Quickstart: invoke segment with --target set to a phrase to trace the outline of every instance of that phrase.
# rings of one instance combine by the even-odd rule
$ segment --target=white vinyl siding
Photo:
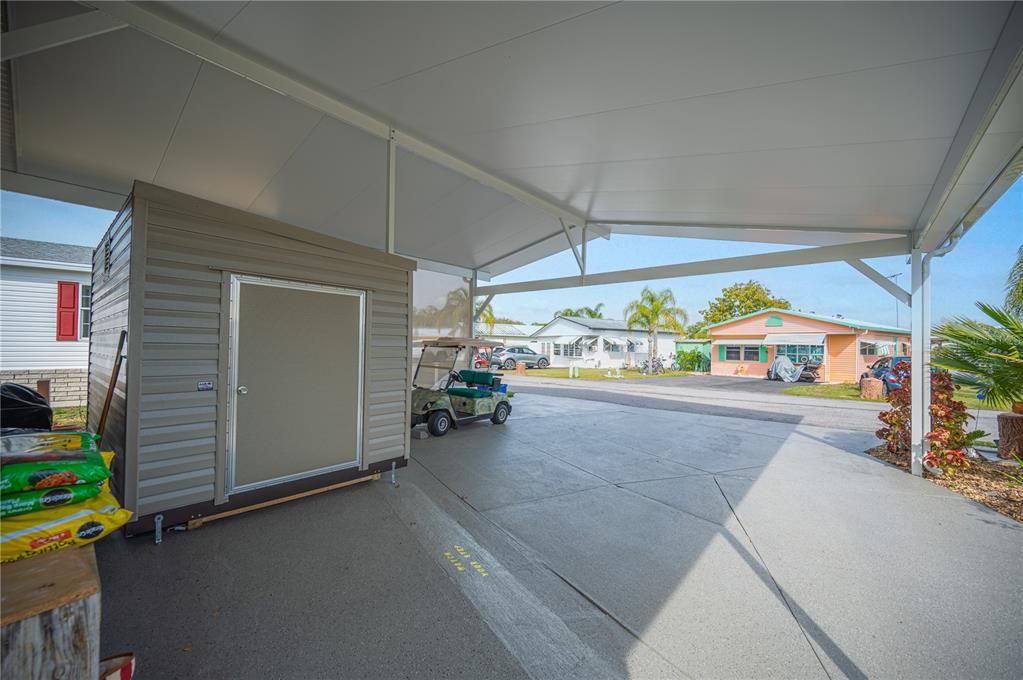
[[[81,285],[89,285],[91,278],[90,272],[69,271],[19,266],[5,263],[0,270],[0,370],[85,369],[88,364],[88,338],[80,338],[76,341],[56,341],[56,329],[57,281],[77,282]]]

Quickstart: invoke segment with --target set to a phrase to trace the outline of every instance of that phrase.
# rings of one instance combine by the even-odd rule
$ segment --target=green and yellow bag
[[[0,562],[6,563],[60,549],[88,544],[102,538],[128,522],[133,513],[120,507],[117,501],[110,493],[102,492],[97,496],[78,504],[32,512],[0,520]]]
[[[99,495],[102,489],[101,484],[80,484],[82,485],[55,487],[50,489],[29,491],[17,493],[6,493],[0,496],[0,518],[5,518],[55,507],[79,503]]]
[[[35,462],[60,459],[63,454],[72,453],[98,453],[98,436],[89,432],[39,432],[0,437],[0,463],[5,464],[24,462]]]
[[[69,452],[65,458],[35,462],[19,462],[0,466],[0,493],[20,492],[81,484],[94,484],[102,482],[112,475],[100,454],[93,452]]]

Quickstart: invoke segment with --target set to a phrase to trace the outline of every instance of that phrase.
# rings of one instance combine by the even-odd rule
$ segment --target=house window
[[[89,338],[91,327],[91,286],[82,284],[80,288],[80,338],[83,339]]]
[[[725,356],[726,360],[733,361],[737,361],[741,359],[741,346],[726,346]]]
[[[869,342],[860,342],[860,354],[866,356],[875,356],[878,354],[878,350],[877,343]]]
[[[758,362],[760,359],[760,348],[756,345],[747,345],[743,347],[743,361],[751,361]]]
[[[562,349],[562,345],[558,343],[554,343],[553,346],[553,355],[556,356],[561,356]]]
[[[776,351],[776,355],[788,357],[793,363],[805,363],[809,362],[818,363],[823,362],[824,350],[823,345],[778,345]]]

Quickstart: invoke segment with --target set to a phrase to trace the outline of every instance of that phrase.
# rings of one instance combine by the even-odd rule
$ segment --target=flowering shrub
[[[969,467],[965,448],[978,436],[976,432],[967,433],[966,426],[969,417],[964,402],[955,399],[955,392],[958,388],[948,373],[931,372],[931,399],[930,410],[932,430],[925,435],[930,443],[930,449],[924,458],[925,462],[934,467],[940,468],[945,474],[951,474],[957,469]],[[889,392],[888,399],[891,409],[879,414],[879,419],[887,426],[877,431],[877,436],[885,441],[888,452],[895,454],[909,451],[911,447],[911,390],[910,365],[906,362],[899,362],[893,369],[900,388]]]

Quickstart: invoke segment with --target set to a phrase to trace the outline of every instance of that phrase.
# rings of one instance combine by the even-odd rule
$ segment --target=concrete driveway
[[[136,651],[142,677],[405,678],[867,678],[1019,678],[1023,663],[1017,628],[1023,617],[1023,526],[946,490],[857,453],[871,443],[870,433],[646,408],[521,393],[505,426],[477,423],[443,437],[414,441],[414,457],[394,488],[384,480],[224,520],[192,532],[170,533],[160,547],[147,538],[110,538],[98,544],[103,586],[103,652]]]

